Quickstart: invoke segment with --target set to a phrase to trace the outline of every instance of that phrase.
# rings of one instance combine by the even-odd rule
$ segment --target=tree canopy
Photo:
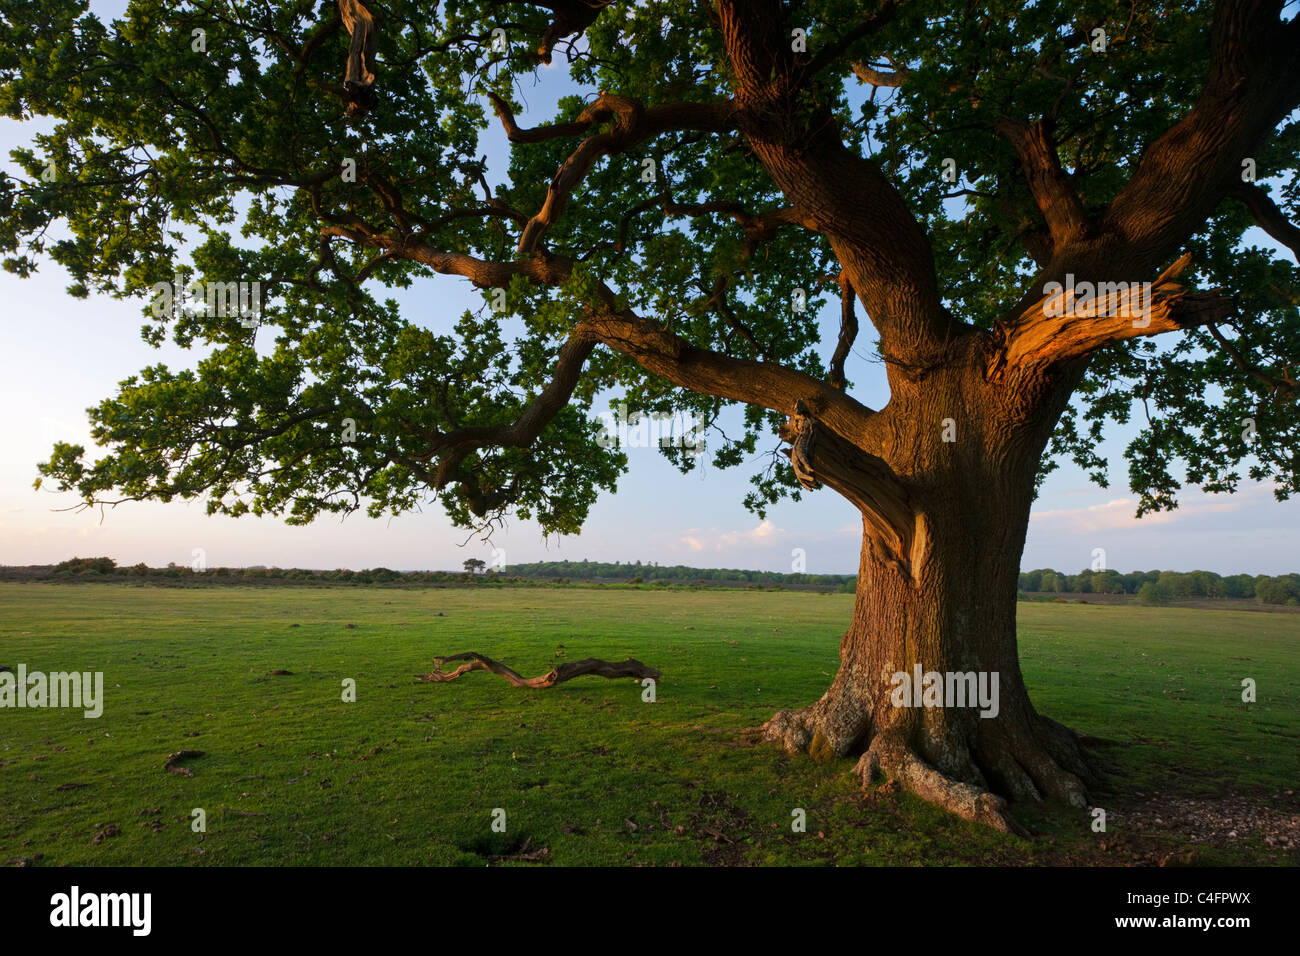
[[[815,401],[828,421],[847,422],[861,411],[844,368],[855,347],[905,375],[938,359],[925,347],[982,328],[1013,357],[1042,346],[1019,318],[1066,267],[1091,277],[1148,282],[1189,251],[1180,281],[1219,293],[1137,330],[1097,323],[1071,354],[1062,327],[1045,328],[1060,357],[1093,356],[1050,447],[1107,481],[1098,445],[1107,423],[1147,417],[1125,454],[1141,510],[1172,508],[1183,481],[1226,492],[1246,477],[1274,481],[1279,498],[1297,490],[1299,287],[1293,261],[1247,240],[1254,225],[1297,253],[1300,24],[1276,2],[902,4],[829,0],[801,3],[373,1],[375,85],[362,102],[345,82],[351,37],[335,2],[130,2],[125,18],[106,24],[78,0],[0,0],[0,110],[11,118],[54,117],[54,128],[15,155],[26,176],[0,176],[0,249],[7,270],[25,277],[49,258],[72,276],[70,292],[142,299],[147,340],[197,348],[194,369],[145,368],[90,413],[104,457],[88,462],[83,447],[60,443],[41,475],[87,502],[206,496],[210,512],[276,514],[298,523],[330,511],[403,512],[435,490],[454,522],[474,528],[512,511],[553,533],[577,531],[600,490],[613,488],[627,459],[598,443],[593,400],[610,392],[642,412],[686,411],[713,422],[730,403],[744,406],[744,431],[709,440],[715,466],[749,465],[799,401]],[[387,290],[456,277],[484,290],[483,310],[429,321],[403,314]],[[261,307],[254,323],[219,309],[155,308],[159,285],[260,283]],[[540,68],[567,70],[575,89],[553,117],[523,119],[521,92]],[[838,144],[820,169],[862,218],[850,226],[822,194],[801,193],[798,163],[823,141]],[[801,487],[790,463],[774,456],[756,472],[746,504],[759,511]],[[480,137],[505,133],[511,142],[509,169],[487,169]],[[839,337],[821,341],[818,312],[840,301]],[[676,446],[664,450],[684,472],[700,463]],[[1125,240],[1118,263],[1103,255],[1115,235]],[[876,334],[859,343],[858,305]]]

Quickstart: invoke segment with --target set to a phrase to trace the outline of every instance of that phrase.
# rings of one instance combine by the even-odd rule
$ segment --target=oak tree
[[[1078,736],[1035,710],[1020,675],[1015,626],[1018,565],[1037,483],[1062,455],[1107,481],[1097,446],[1107,424],[1145,415],[1126,453],[1141,512],[1174,507],[1183,482],[1221,493],[1267,478],[1282,498],[1297,489],[1297,177],[1300,23],[1280,0],[897,3],[874,0],[469,0],[450,5],[403,0],[247,2],[131,0],[124,18],[105,23],[80,0],[0,1],[0,109],[10,118],[51,117],[52,128],[14,156],[26,174],[0,179],[0,253],[20,277],[50,259],[72,275],[71,293],[145,298],[146,336],[199,350],[193,369],[146,368],[90,412],[103,457],[60,443],[40,474],[87,503],[204,497],[212,513],[279,515],[296,524],[333,511],[404,512],[434,493],[456,523],[474,529],[516,513],[555,533],[577,532],[599,491],[613,488],[627,458],[599,442],[592,402],[611,393],[640,413],[688,412],[712,423],[729,406],[743,409],[743,425],[708,450],[719,468],[763,461],[745,502],[759,514],[781,498],[831,488],[861,511],[863,538],[855,611],[841,642],[841,667],[821,700],[770,719],[768,737],[821,759],[855,756],[864,783],[879,773],[962,816],[1011,830],[1007,798],[1084,804],[1097,776]],[[969,708],[895,706],[891,674],[926,671],[999,675],[996,717]],[[404,315],[385,290],[461,281],[483,289],[485,309],[453,321]],[[546,66],[566,71],[574,91],[551,117],[523,123],[522,89]],[[865,353],[878,362],[890,399],[878,410],[856,399],[848,359]],[[479,136],[508,137],[509,169],[488,168]],[[230,283],[257,283],[255,305],[234,308]],[[822,342],[818,312],[837,302],[838,330]],[[663,448],[684,472],[701,464],[681,447]],[[1274,241],[1263,249],[1246,232],[1256,226]]]

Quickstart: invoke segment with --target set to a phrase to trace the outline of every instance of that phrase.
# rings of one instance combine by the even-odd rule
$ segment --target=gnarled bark
[[[985,380],[981,349],[972,347],[948,369],[935,371],[913,387],[901,383],[882,415],[885,429],[900,421],[912,423],[912,441],[886,448],[887,461],[858,453],[801,414],[788,432],[801,471],[834,487],[862,510],[864,536],[853,621],[841,642],[839,672],[822,698],[805,709],[778,712],[763,728],[767,738],[820,760],[858,756],[856,771],[866,786],[877,773],[896,779],[904,788],[963,817],[1011,832],[1021,832],[1009,813],[1007,800],[1056,800],[1082,808],[1096,779],[1073,733],[1035,712],[1019,668],[1015,624],[1018,567],[1032,500],[1034,466],[1072,384],[1065,375],[1030,399]],[[984,701],[929,695],[916,700],[910,686],[917,672],[972,676],[988,693]],[[944,691],[968,690],[962,677],[943,686]],[[908,675],[906,696],[897,675]]]

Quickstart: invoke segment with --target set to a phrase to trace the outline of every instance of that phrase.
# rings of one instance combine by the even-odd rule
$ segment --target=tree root
[[[901,734],[888,731],[876,736],[854,769],[865,788],[879,771],[896,780],[904,789],[964,819],[988,825],[1003,832],[1024,836],[1030,835],[1009,814],[1006,799],[976,786],[955,780],[941,773],[921,758],[903,739]]]
[[[1035,714],[1032,728],[982,728],[977,737],[954,742],[942,769],[927,759],[902,726],[887,726],[873,733],[867,706],[848,706],[834,686],[820,701],[799,710],[777,712],[761,729],[762,736],[792,753],[805,752],[820,763],[860,752],[854,771],[866,789],[878,773],[894,780],[902,788],[962,818],[1021,836],[1029,835],[1010,815],[1007,799],[1038,802],[1048,798],[1080,809],[1088,804],[1086,787],[1100,781],[1080,752],[1077,735],[1065,727]]]
[[[761,729],[763,736],[781,744],[789,753],[806,752],[816,761],[825,762],[850,755],[870,730],[870,716],[865,708],[853,706],[836,706],[845,702],[839,699],[838,690],[833,687],[819,701],[803,709],[777,712]]]
[[[436,668],[432,673],[416,676],[428,682],[449,682],[472,670],[486,670],[504,678],[517,687],[544,689],[583,675],[592,674],[612,679],[625,677],[659,679],[659,671],[631,658],[621,662],[610,662],[594,658],[562,663],[544,675],[526,679],[509,667],[476,652],[468,652],[458,654],[434,657]],[[448,673],[441,670],[443,664],[451,661],[467,661]]]

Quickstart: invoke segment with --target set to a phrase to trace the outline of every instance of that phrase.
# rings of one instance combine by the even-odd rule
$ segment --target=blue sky
[[[197,358],[171,346],[156,351],[140,339],[141,303],[67,297],[68,277],[48,264],[31,280],[0,273],[0,297],[5,303],[0,375],[0,564],[50,563],[76,555],[110,555],[122,563],[189,564],[195,549],[202,548],[209,566],[273,565],[311,567],[458,568],[467,557],[488,557],[491,548],[450,525],[434,501],[422,512],[383,520],[326,518],[307,528],[292,528],[272,519],[206,517],[202,503],[131,503],[103,513],[67,511],[76,498],[32,489],[37,464],[58,439],[90,444],[85,409],[114,392],[118,382],[148,364],[187,365]],[[597,502],[581,536],[547,540],[528,522],[512,521],[493,538],[511,564],[537,560],[632,560],[790,571],[793,549],[804,549],[809,573],[855,572],[860,544],[860,521],[854,509],[828,489],[776,506],[762,522],[741,505],[752,469],[716,470],[709,466],[683,477],[650,448],[627,449],[631,469],[615,493]],[[1300,524],[1300,501],[1277,503],[1268,487],[1245,482],[1236,496],[1210,496],[1190,487],[1175,512],[1134,519],[1136,500],[1124,481],[1128,470],[1120,455],[1134,430],[1114,431],[1103,450],[1111,459],[1112,488],[1098,489],[1068,462],[1049,478],[1034,509],[1022,566],[1077,570],[1090,564],[1094,548],[1105,548],[1107,566],[1122,570],[1161,568],[1274,574],[1300,569],[1295,543]],[[451,325],[465,308],[478,308],[483,301],[463,279],[441,277],[393,293],[414,320],[438,327]],[[521,90],[527,107],[519,122],[528,126],[548,120],[556,97],[568,90],[557,67],[543,71],[538,86]],[[861,401],[879,409],[888,399],[880,366],[866,362],[863,340],[846,368]],[[27,144],[35,126],[0,120],[0,154],[8,171],[8,149]],[[505,138],[495,125],[484,137],[483,146],[495,166],[504,154]],[[832,307],[822,319],[833,344],[839,311]]]

